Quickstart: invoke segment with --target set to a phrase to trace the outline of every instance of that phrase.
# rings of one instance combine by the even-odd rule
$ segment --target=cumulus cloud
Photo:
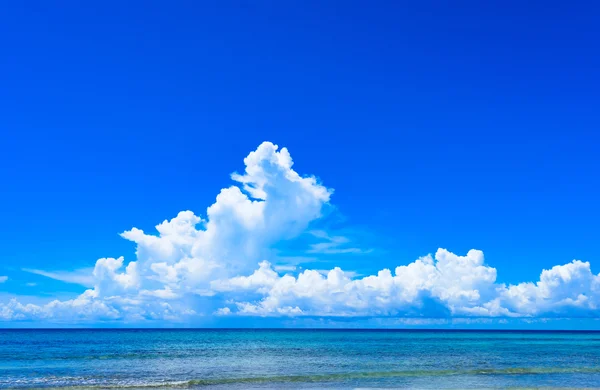
[[[600,274],[594,275],[591,270],[590,263],[576,260],[564,265],[555,266],[549,270],[545,270],[541,273],[540,280],[535,283],[523,283],[500,288],[498,302],[508,309],[519,313],[524,312],[533,315],[572,316],[600,316]]]
[[[278,315],[283,311],[291,313],[320,316],[386,316],[413,315],[444,316],[448,314],[467,314],[470,310],[486,303],[495,295],[496,270],[484,264],[482,251],[472,250],[465,256],[458,256],[440,248],[434,256],[425,256],[408,265],[397,267],[393,272],[388,269],[381,270],[377,274],[355,279],[338,267],[324,274],[315,270],[306,270],[297,276],[285,275],[280,277],[270,268],[270,264],[263,262],[258,270],[248,277],[239,277],[215,283],[214,288],[224,290],[241,289],[252,290],[265,296],[257,302],[236,302],[235,308],[239,314]]]
[[[539,282],[505,286],[496,282],[496,269],[484,264],[483,251],[471,250],[464,256],[459,256],[444,249],[438,249],[434,256],[425,256],[407,265],[397,267],[394,272],[385,268],[376,274],[360,278],[352,278],[345,272],[337,267],[325,274],[314,270],[306,270],[298,275],[278,275],[267,262],[261,263],[259,269],[247,277],[239,277],[213,283],[213,288],[222,291],[247,291],[261,294],[261,298],[251,302],[234,302],[225,308],[224,314],[272,316],[283,315],[332,316],[370,316],[445,317],[449,316],[472,317],[599,317],[600,301],[600,275],[593,275],[589,263],[576,260],[570,263],[542,271]]]
[[[244,159],[245,169],[243,173],[235,173],[230,177],[239,184],[222,189],[213,204],[206,209],[206,220],[190,211],[182,211],[173,219],[164,221],[156,226],[157,236],[136,228],[123,232],[122,237],[136,244],[136,260],[127,263],[124,258],[104,258],[97,261],[89,280],[81,283],[92,287],[76,300],[62,303],[70,306],[78,305],[80,300],[91,300],[101,306],[89,316],[137,317],[164,312],[165,303],[169,305],[168,317],[177,310],[189,314],[194,310],[182,304],[189,295],[210,296],[215,294],[210,287],[212,281],[250,272],[260,260],[270,256],[273,245],[284,240],[289,240],[305,232],[310,223],[321,216],[323,206],[330,200],[331,191],[319,183],[315,177],[301,176],[292,169],[293,162],[288,151],[269,142],[264,142]],[[45,317],[59,305],[55,303],[33,309],[14,303],[3,305],[5,312],[35,315]],[[26,270],[37,274],[65,281],[74,281],[73,276],[66,273]]]
[[[101,258],[86,274],[25,270],[63,281],[79,283],[89,288],[75,299],[64,301],[55,300],[44,305],[24,304],[15,299],[0,304],[0,320],[42,320],[62,322],[91,321],[118,321],[133,322],[156,319],[174,321],[205,315],[224,316],[286,316],[428,318],[458,318],[599,316],[600,276],[593,274],[589,263],[576,260],[541,272],[539,281],[508,285],[497,283],[497,270],[486,263],[483,252],[474,249],[461,256],[442,249],[394,269],[383,269],[371,275],[358,277],[355,272],[338,267],[328,270],[303,269],[288,265],[273,265],[268,260],[276,258],[275,245],[307,233],[322,241],[310,246],[306,251],[315,255],[363,253],[347,237],[309,228],[310,224],[322,217],[324,207],[329,203],[332,192],[312,176],[301,176],[292,168],[293,161],[287,150],[266,141],[244,159],[245,171],[231,175],[235,185],[222,189],[203,217],[187,210],[157,225],[155,235],[136,228],[123,232],[120,236],[136,245],[136,258],[130,262],[123,258]]]

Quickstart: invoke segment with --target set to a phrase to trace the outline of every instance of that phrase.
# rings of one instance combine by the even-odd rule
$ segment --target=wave
[[[37,388],[58,390],[63,389],[75,390],[98,389],[171,388],[197,387],[236,384],[241,385],[250,384],[287,383],[305,383],[336,382],[349,380],[424,377],[437,377],[463,375],[529,375],[552,374],[591,374],[600,373],[600,367],[583,367],[563,368],[559,367],[549,368],[545,367],[531,368],[514,367],[514,368],[467,369],[461,370],[415,370],[372,372],[352,372],[306,375],[292,375],[228,378],[217,378],[195,379],[179,381],[152,382],[138,383],[133,382],[111,383],[110,382],[89,384],[57,385],[48,384]],[[24,384],[10,387],[10,383],[8,388],[36,388],[34,383],[29,386]],[[0,384],[0,388],[5,387]]]

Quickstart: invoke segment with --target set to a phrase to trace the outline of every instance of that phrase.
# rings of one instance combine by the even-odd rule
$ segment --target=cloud
[[[266,262],[261,263],[260,268],[248,277],[238,277],[225,281],[214,283],[213,287],[222,291],[247,290],[265,295],[258,302],[237,302],[230,309],[232,313],[259,315],[279,315],[283,312],[316,316],[391,316],[422,315],[437,316],[469,314],[470,310],[486,303],[495,295],[496,270],[484,264],[482,251],[472,250],[465,256],[458,256],[440,248],[433,257],[425,256],[406,266],[398,266],[393,273],[386,268],[374,275],[353,279],[352,275],[337,267],[324,274],[316,270],[305,270],[296,277],[291,275],[278,276]]]
[[[425,256],[405,266],[399,266],[393,272],[385,268],[376,274],[360,278],[353,278],[337,267],[325,274],[314,270],[307,270],[296,276],[290,275],[276,276],[268,263],[264,262],[252,275],[215,283],[215,288],[224,291],[244,290],[261,294],[263,298],[250,302],[231,302],[227,314],[271,316],[288,315],[365,317],[363,316],[450,317],[600,317],[600,276],[592,273],[589,263],[576,260],[570,263],[542,271],[539,282],[505,286],[496,282],[496,269],[484,264],[483,252],[476,250],[469,251],[466,256],[459,256],[440,248],[434,256]]]
[[[302,176],[292,169],[293,162],[287,150],[266,141],[244,159],[244,173],[231,175],[234,185],[221,190],[202,217],[191,211],[181,211],[174,218],[158,223],[155,235],[134,227],[120,236],[136,245],[136,258],[131,262],[122,257],[98,259],[93,269],[70,272],[23,269],[28,272],[89,287],[82,295],[67,301],[55,300],[42,305],[24,304],[15,299],[0,304],[0,319],[9,321],[36,320],[68,323],[98,321],[133,323],[151,320],[184,321],[202,316],[264,316],[350,318],[382,318],[401,319],[408,324],[419,324],[428,319],[438,324],[443,319],[453,318],[460,322],[486,318],[600,317],[600,276],[593,274],[589,263],[577,260],[542,271],[539,281],[505,285],[497,282],[497,270],[486,263],[483,251],[472,249],[462,256],[442,249],[394,269],[383,269],[371,275],[358,276],[356,272],[338,267],[327,270],[296,267],[301,260],[281,264],[281,260],[298,258],[293,256],[282,257],[275,246],[308,233],[320,240],[305,250],[315,255],[365,253],[346,237],[311,228],[311,224],[321,218],[333,192],[312,176]]]
[[[94,278],[92,274],[92,269],[88,268],[81,269],[73,271],[46,271],[37,269],[23,268],[22,271],[42,276],[61,281],[67,283],[78,284],[87,287],[93,286],[94,282]]]
[[[325,241],[309,245],[311,246],[307,253],[322,254],[334,254],[365,253],[372,252],[369,250],[363,250],[359,248],[345,246],[351,241],[347,237],[341,236],[330,236],[327,232],[319,230],[308,232],[315,237],[323,239]]]
[[[7,281],[8,279],[8,277],[6,276],[0,276],[0,283],[3,283]]]
[[[260,260],[271,256],[273,244],[292,239],[305,232],[311,222],[321,217],[322,208],[330,199],[331,191],[310,176],[301,176],[292,169],[293,162],[287,150],[266,141],[244,159],[245,169],[242,174],[234,173],[231,178],[239,184],[222,189],[213,204],[207,208],[205,220],[191,211],[182,211],[173,219],[164,221],[156,226],[157,236],[136,228],[123,232],[122,237],[136,244],[136,260],[127,263],[123,257],[99,259],[86,281],[75,279],[72,274],[34,270],[27,271],[65,281],[80,281],[92,287],[79,298],[105,304],[89,315],[98,316],[102,313],[121,318],[159,317],[165,304],[169,305],[167,318],[179,313],[190,313],[192,309],[184,306],[183,302],[194,301],[190,296],[212,296],[211,282],[250,272]],[[48,316],[50,307],[35,309],[12,304],[10,312]]]
[[[535,283],[522,283],[501,288],[498,299],[500,304],[515,312],[525,312],[532,315],[573,316],[599,316],[598,312],[600,308],[600,275],[594,275],[591,270],[590,263],[574,260],[570,263],[554,267],[541,273],[540,280]]]

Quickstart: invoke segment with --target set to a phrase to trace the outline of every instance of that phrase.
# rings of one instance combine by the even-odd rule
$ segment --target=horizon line
[[[90,330],[113,331],[192,331],[233,331],[237,330],[242,331],[339,331],[379,331],[384,332],[388,331],[393,332],[499,332],[546,333],[600,333],[600,329],[523,329],[513,328],[507,329],[495,328],[491,329],[477,328],[382,328],[301,328],[259,327],[255,328],[251,327],[186,327],[168,328],[150,327],[146,328],[142,327],[75,327],[37,328],[33,327],[29,328],[6,328],[0,327],[0,331],[41,331]]]

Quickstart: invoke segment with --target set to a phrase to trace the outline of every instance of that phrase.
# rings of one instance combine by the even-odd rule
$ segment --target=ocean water
[[[153,387],[219,389],[304,389],[406,388],[425,389],[568,388],[600,388],[600,333],[590,332],[370,331],[332,330],[0,330],[0,388],[144,388]]]

